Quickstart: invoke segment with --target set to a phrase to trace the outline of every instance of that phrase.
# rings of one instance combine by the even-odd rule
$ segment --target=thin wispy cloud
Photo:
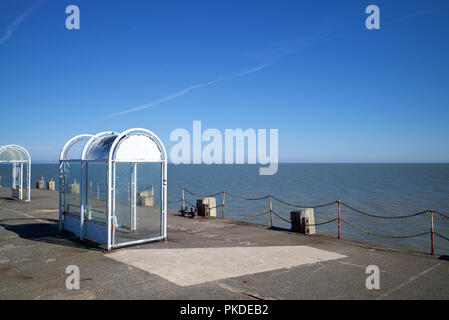
[[[31,5],[27,7],[23,13],[12,21],[8,26],[1,37],[0,38],[0,45],[4,44],[7,40],[9,40],[12,35],[23,21],[30,16],[37,7],[41,4],[42,4],[43,0],[38,0]]]
[[[223,76],[214,80],[190,86],[170,95],[164,97],[143,105],[128,109],[118,112],[110,114],[102,119],[108,119],[114,117],[147,109],[158,105],[184,95],[188,93],[193,90],[200,88],[209,86],[216,83],[226,80],[243,76],[257,72],[264,69],[269,66],[280,61],[280,60],[286,56],[297,53],[315,45],[318,42],[330,40],[342,35],[338,33],[331,35],[328,34],[316,37],[307,43],[303,44],[304,45],[283,52],[272,59],[271,58],[271,62],[260,65],[254,68],[235,73],[227,76]]]
[[[226,80],[239,77],[257,72],[267,67],[273,63],[267,63],[254,68],[232,74],[227,76],[223,76],[218,78],[214,80],[190,86],[170,95],[164,97],[143,105],[111,114],[102,119],[106,119],[125,114],[140,111],[160,104],[171,100],[184,95],[188,93],[193,90],[200,88],[209,86],[216,83]]]

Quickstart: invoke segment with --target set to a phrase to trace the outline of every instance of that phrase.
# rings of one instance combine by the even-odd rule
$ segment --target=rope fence
[[[269,213],[269,211],[266,211],[258,214],[252,215],[245,215],[245,218],[251,218],[249,219],[254,218],[255,218],[265,215]]]
[[[448,241],[449,241],[449,238],[446,237],[442,235],[437,232],[435,232],[436,235]]]
[[[444,218],[449,219],[449,215],[446,215],[442,213],[435,211],[433,212]]]
[[[272,211],[273,214],[282,220],[286,222],[291,223],[291,221],[286,219],[282,217],[277,213],[274,211]]]
[[[350,206],[343,202],[341,202],[342,205],[347,208],[358,213],[375,218],[388,219],[399,219],[408,218],[424,214],[428,212],[430,211],[428,210],[422,211],[415,213],[407,215],[395,216],[383,216],[371,214],[354,208]]]
[[[385,235],[369,232],[353,225],[343,219],[340,220],[352,228],[357,230],[363,233],[368,235],[382,238],[399,239],[403,239],[417,237],[425,235],[430,233],[429,231],[420,233],[418,234],[402,236],[397,236]]]
[[[312,224],[308,224],[306,225],[311,227],[314,226],[318,226],[327,224],[338,220],[338,218],[335,218],[324,222]]]
[[[182,199],[180,199],[175,201],[169,200],[167,200],[167,203],[171,204],[174,203],[178,203],[182,201]]]
[[[325,225],[333,222],[337,222],[338,228],[338,234],[337,238],[341,239],[341,222],[353,229],[368,235],[381,238],[398,239],[405,239],[424,236],[431,234],[431,254],[434,254],[435,245],[434,240],[435,235],[449,242],[449,238],[435,231],[434,226],[434,215],[436,214],[442,218],[449,219],[449,215],[429,209],[410,214],[389,216],[380,215],[369,213],[353,207],[342,201],[337,200],[326,203],[312,205],[298,204],[292,203],[281,199],[271,194],[259,197],[251,198],[228,192],[222,191],[208,195],[201,195],[191,191],[186,188],[181,188],[182,198],[175,201],[168,201],[168,203],[177,203],[182,202],[181,211],[186,209],[186,203],[193,207],[197,206],[185,198],[185,192],[193,196],[200,198],[213,197],[222,195],[222,203],[208,209],[222,208],[222,214],[221,218],[224,219],[225,199],[227,195],[245,201],[259,201],[268,199],[269,203],[269,211],[267,211],[253,215],[245,215],[245,218],[252,219],[269,214],[270,222],[270,226],[274,228],[273,219],[273,215],[287,223],[292,223],[292,221],[281,216],[281,214],[273,210],[273,200],[290,207],[300,209],[311,209],[327,207],[338,204],[337,218],[326,221],[312,224],[306,223],[306,227],[311,227]],[[356,213],[378,219],[404,219],[430,214],[430,222],[431,226],[430,231],[426,231],[421,233],[410,235],[387,235],[370,232],[352,224],[341,218],[341,208],[342,206]]]
[[[280,199],[274,196],[271,196],[271,197],[279,202],[291,207],[298,208],[319,208],[329,206],[334,204],[338,202],[337,201],[333,201],[328,203],[315,205],[305,205],[293,204],[286,201]]]

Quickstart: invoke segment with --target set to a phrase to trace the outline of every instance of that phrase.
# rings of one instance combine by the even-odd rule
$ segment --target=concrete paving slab
[[[180,286],[196,285],[201,283],[280,269],[296,267],[300,265],[345,258],[346,256],[339,254],[306,246],[267,246],[263,247],[239,247],[205,248],[165,249],[131,249],[112,253],[107,257],[158,275]]]

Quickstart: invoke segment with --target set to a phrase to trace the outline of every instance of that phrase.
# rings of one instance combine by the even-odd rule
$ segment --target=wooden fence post
[[[433,209],[430,210],[431,222],[431,255],[435,254],[434,253],[434,216],[433,212],[434,213]]]
[[[182,192],[182,210],[185,210],[185,201],[184,194],[184,190],[183,186],[181,190]]]
[[[222,219],[224,219],[224,215],[225,201],[226,192],[224,191],[223,190],[222,197]]]
[[[272,205],[272,197],[270,194],[269,199],[270,215],[271,227],[273,227],[273,219],[272,212],[273,214]]]
[[[341,210],[341,202],[342,201],[338,200],[338,239],[342,238],[341,237],[341,218],[340,214]]]

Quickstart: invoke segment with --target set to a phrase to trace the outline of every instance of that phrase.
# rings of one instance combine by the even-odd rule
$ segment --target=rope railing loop
[[[182,199],[180,199],[175,201],[173,200],[167,200],[167,203],[177,203],[182,201]]]
[[[231,197],[235,197],[243,200],[250,201],[256,201],[265,199],[270,197],[270,195],[266,195],[266,196],[252,198],[244,197],[240,195],[228,192],[229,191],[222,191],[227,193],[226,194],[226,195],[230,195]]]
[[[270,195],[266,195],[266,196],[254,198],[245,198],[245,200],[252,201],[256,201],[266,199],[270,197]]]
[[[444,214],[440,212],[434,211],[433,212],[440,216],[444,218],[449,219],[449,215]]]
[[[436,235],[441,238],[449,241],[449,238],[435,231],[434,226],[434,216],[435,214],[445,219],[449,219],[449,215],[432,209],[428,209],[414,213],[405,215],[384,216],[384,215],[375,214],[358,209],[340,200],[337,200],[325,203],[310,205],[289,202],[271,194],[258,197],[246,197],[239,194],[223,191],[218,192],[208,195],[203,196],[184,187],[181,188],[182,194],[182,199],[176,200],[169,200],[168,203],[177,203],[182,201],[182,207],[185,208],[185,202],[195,208],[196,205],[187,200],[185,196],[185,192],[191,195],[199,198],[212,197],[222,194],[221,203],[209,209],[222,208],[221,218],[224,218],[225,199],[226,195],[231,198],[231,208],[233,202],[232,198],[236,198],[245,201],[260,201],[265,199],[269,200],[269,210],[255,215],[247,215],[243,218],[248,219],[256,218],[264,215],[269,214],[270,226],[274,228],[273,219],[273,215],[285,222],[291,224],[292,221],[283,217],[273,209],[273,200],[289,207],[303,209],[313,209],[325,207],[337,204],[338,206],[337,217],[327,221],[306,225],[311,227],[325,225],[337,221],[338,231],[337,239],[341,239],[341,224],[343,223],[354,229],[371,236],[383,238],[396,239],[404,239],[418,237],[430,234],[431,242],[431,254],[434,254],[434,236]],[[429,213],[431,226],[429,231],[411,235],[387,235],[370,232],[363,229],[350,223],[341,217],[342,215],[341,208],[342,206],[351,211],[369,217],[380,219],[405,219],[420,216]]]
[[[337,201],[334,201],[327,203],[315,205],[308,205],[294,204],[278,198],[279,197],[272,196],[273,199],[277,200],[277,201],[286,205],[289,206],[296,208],[305,208],[303,209],[310,208],[318,208],[328,206],[337,203]]]
[[[246,215],[244,216],[245,220],[247,218],[252,219],[250,218],[255,218],[265,215],[269,213],[269,211],[266,211],[258,214],[252,215]]]
[[[310,227],[314,226],[318,226],[323,225],[334,222],[338,220],[338,218],[335,218],[324,222],[312,224],[308,224],[306,225]]]
[[[214,209],[222,207],[222,204],[219,204],[219,205],[212,207],[208,207],[208,210]]]
[[[184,187],[185,188],[182,188],[184,191],[194,196],[196,196],[200,198],[211,197],[213,197],[224,193],[224,191],[217,192],[209,195],[202,195],[195,193]]]
[[[383,235],[370,232],[367,231],[353,225],[343,219],[340,220],[352,228],[368,235],[369,235],[382,238],[401,239],[403,239],[417,237],[430,234],[431,232],[429,231],[417,234],[412,235],[400,236],[395,236]]]
[[[192,206],[192,207],[196,207],[196,204],[194,204],[189,201],[185,199],[185,202]]]
[[[192,192],[188,189],[184,187],[182,189],[186,192],[190,194],[195,196],[199,196],[199,195],[193,192]]]
[[[221,194],[222,196],[224,193],[224,191],[222,191],[209,195],[204,196],[206,197],[214,197]]]
[[[291,223],[291,221],[284,218],[279,215],[279,214],[274,211],[272,211],[273,214],[282,220],[286,222]]]
[[[444,239],[448,241],[449,241],[449,238],[448,238],[437,232],[435,232],[435,236],[436,235],[442,238],[443,239]]]
[[[244,197],[237,194],[231,193],[227,191],[226,190],[226,194],[232,196],[230,197],[235,197],[243,200],[247,200],[248,199]]]
[[[430,211],[428,210],[426,210],[411,214],[407,215],[395,216],[384,216],[372,214],[355,208],[350,206],[344,202],[340,202],[343,206],[355,212],[368,216],[375,218],[386,219],[399,219],[408,218],[421,215],[426,213]]]

